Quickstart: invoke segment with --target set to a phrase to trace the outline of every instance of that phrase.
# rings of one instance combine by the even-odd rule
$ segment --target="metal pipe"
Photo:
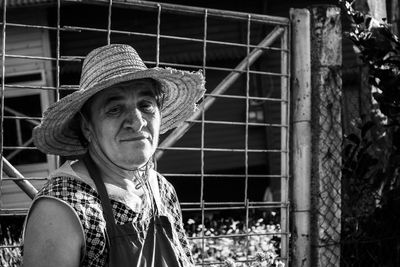
[[[281,213],[280,217],[282,231],[289,231],[289,198],[288,194],[289,174],[289,127],[281,127],[281,163],[280,161],[281,169],[281,182],[280,186],[281,198],[281,202],[286,205],[281,208]],[[290,92],[290,85],[289,81],[290,65],[289,59],[290,41],[289,28],[285,28],[285,31],[282,35],[281,42],[281,46],[283,49],[281,52],[281,73],[284,74],[281,78],[281,99],[286,100],[281,102],[281,125],[289,125],[290,117],[290,108],[289,104]],[[282,258],[289,258],[289,243],[287,238],[281,238],[281,254]]]
[[[34,198],[38,191],[32,184],[25,180],[24,179],[23,175],[16,169],[3,157],[2,156],[3,166],[3,171],[10,177],[15,177],[20,179],[13,181],[32,199]]]
[[[173,4],[163,3],[162,2],[161,7],[164,12],[192,15],[204,16],[206,8],[189,6]],[[151,1],[133,0],[126,1],[124,0],[113,0],[113,7],[136,8],[146,10],[157,10],[159,3]],[[214,16],[220,18],[232,19],[246,21],[248,17],[248,13],[239,12],[223,10],[211,9],[207,9],[208,16]],[[277,25],[287,26],[289,23],[289,19],[283,17],[279,17],[266,15],[255,14],[251,14],[252,21],[266,23],[266,22]],[[65,0],[62,2],[69,3],[67,2],[73,3],[77,2],[87,4],[95,4],[108,5],[109,0]]]
[[[244,209],[245,207],[246,209],[246,201],[244,202],[206,202],[202,201],[204,202],[182,202],[182,206],[191,206],[195,205],[199,207],[204,204],[204,206],[217,206],[219,207],[228,205],[232,206],[233,205],[240,205],[240,208]],[[248,204],[249,208],[260,208],[266,206],[268,203],[268,206],[273,207],[271,206],[278,207],[282,207],[284,203],[278,202],[267,202],[261,201],[263,202],[248,201]]]
[[[241,71],[246,70],[247,64],[251,64],[257,60],[264,52],[262,48],[270,45],[279,37],[285,32],[285,28],[278,26],[270,33],[266,36],[250,54],[238,64],[235,70],[239,70]],[[160,147],[170,147],[178,141],[189,129],[193,124],[193,123],[184,122],[179,128],[174,129],[164,141],[160,145]],[[212,92],[212,94],[221,94],[225,92],[239,77],[241,73],[236,72],[232,72],[226,76],[224,80],[220,83],[217,86]],[[213,97],[207,97],[200,105],[199,109],[187,120],[194,120],[200,117],[204,109],[205,112],[213,103],[216,99]],[[162,157],[163,152],[159,150],[155,153],[155,157],[157,160]]]
[[[306,9],[291,9],[290,14],[292,25],[292,38],[293,42],[292,51],[293,55],[292,68],[293,119],[292,138],[293,143],[292,158],[292,165],[293,181],[292,185],[293,199],[293,206],[292,210],[293,214],[293,258],[292,263],[294,267],[299,266],[310,266],[310,211],[311,163],[311,61],[310,12]]]
[[[7,23],[7,26],[13,27],[28,28],[42,29],[62,31],[69,32],[75,31],[76,32],[89,31],[94,32],[109,33],[107,32],[131,36],[129,35],[168,39],[194,42],[203,43],[204,39],[186,37],[170,35],[165,35],[150,33],[146,33],[134,31],[112,30],[108,31],[107,29],[88,27],[76,26],[71,26],[65,25],[61,28],[45,26],[33,25],[27,24]],[[215,44],[246,48],[248,45],[232,42],[221,41],[213,40],[206,40],[206,43],[211,44]],[[7,53],[6,57],[30,58],[34,58],[46,60],[56,60],[56,58],[36,57],[32,57],[20,55],[8,55]],[[61,56],[60,59],[63,60],[67,60],[82,61],[84,58],[84,56]],[[274,47],[266,47],[265,50],[279,51],[283,49]],[[249,44],[248,46],[252,48],[257,46]]]
[[[158,9],[157,16],[157,31],[156,54],[156,67],[159,67],[160,60],[160,41],[161,23],[161,5],[159,4],[157,4]]]
[[[24,177],[24,180],[40,181],[44,181],[48,179],[44,177]],[[10,177],[3,177],[3,181],[10,181],[19,180],[22,178]]]
[[[246,174],[204,174],[204,177],[221,178],[244,178]],[[201,173],[196,174],[190,173],[163,173],[163,176],[168,177],[166,176],[181,177],[186,177],[184,178],[191,177],[201,177]],[[262,179],[269,178],[277,179],[281,179],[282,177],[281,175],[277,175],[257,174],[248,174],[248,177],[253,178],[258,178]]]
[[[250,67],[249,58],[250,50],[249,43],[250,45],[251,27],[251,16],[249,13],[247,24],[247,41],[246,56],[247,61],[246,68],[246,110],[245,115],[246,113],[245,126],[245,182],[245,190],[244,194],[245,208],[246,206],[245,213],[245,226],[244,230],[247,232],[250,232],[249,225],[249,212],[248,185],[249,181],[248,172],[248,154],[249,124],[248,126],[249,120],[249,115],[248,117],[249,112],[250,78],[250,72],[249,74]],[[249,256],[250,238],[249,236],[246,237],[245,252],[246,260],[249,260]]]
[[[24,114],[13,109],[5,106],[4,109],[6,111],[20,117],[21,118],[26,118],[26,121],[34,125],[35,126],[39,125],[41,123],[38,121],[36,121],[32,119],[33,118],[27,116]]]
[[[6,54],[5,57],[10,58],[41,60],[56,61],[56,58],[49,57],[31,56],[20,55]],[[204,67],[199,65],[176,63],[163,62],[159,62],[159,65],[167,66],[172,67],[178,67],[191,68],[196,69]],[[20,88],[43,89],[48,90],[52,89],[56,90],[56,87],[43,86],[27,85],[23,85],[5,84],[5,87],[16,88]],[[73,62],[82,62],[83,57],[75,56],[61,56],[58,61]],[[227,68],[211,66],[207,66],[204,68],[208,70],[227,71],[232,71],[245,73],[247,70],[236,70],[231,68]],[[254,74],[266,75],[271,76],[285,76],[280,73],[269,72],[263,71],[249,70],[249,73]],[[75,90],[79,89],[79,85],[63,85],[58,89],[68,90],[72,89]],[[156,65],[157,63],[156,61],[152,61],[144,60],[144,64]],[[282,51],[281,49],[277,50],[270,47],[264,47],[263,50],[267,50]],[[207,43],[214,43],[216,42],[209,41]],[[254,49],[259,47],[254,45]],[[225,45],[229,45],[228,43]]]
[[[5,65],[6,43],[6,16],[7,4],[7,0],[3,0],[2,13],[3,18],[2,21],[3,22],[2,29],[2,39],[1,48],[2,52],[1,59],[1,83],[0,98],[1,104],[0,102],[1,107],[0,114],[0,132],[0,153],[3,154],[3,129],[4,109],[4,105],[5,83]],[[5,167],[3,167],[4,163],[2,159],[3,159],[3,156],[0,160],[0,170],[1,170]],[[1,171],[0,175],[0,187],[1,189],[3,174]],[[0,191],[0,195],[1,197],[1,193]]]
[[[112,0],[108,0],[109,4],[108,5],[108,16],[107,33],[107,44],[110,45],[111,41],[111,33],[112,17],[112,6],[113,2]]]
[[[204,197],[204,191],[205,185],[204,176],[205,170],[204,172],[205,161],[204,163],[205,155],[204,151],[205,135],[205,122],[204,124],[205,116],[205,112],[206,111],[202,110],[201,115],[201,165],[200,172],[201,170],[200,198],[201,204],[202,202],[201,209],[201,224],[205,226],[205,220]],[[203,73],[206,78],[206,68],[205,70],[206,64],[207,55],[206,50],[207,46],[208,18],[208,12],[207,8],[204,12],[204,16],[203,39]],[[205,239],[201,239],[201,245],[202,251],[205,251]],[[204,266],[204,253],[202,253],[201,262],[202,266]],[[203,226],[201,232],[201,236],[204,237],[204,232],[205,230]],[[204,94],[202,100],[204,102]]]
[[[23,150],[14,150],[14,151],[7,155],[7,160],[11,160],[13,158]],[[25,142],[23,144],[22,142],[22,137],[21,135],[21,140],[19,140],[17,141],[22,143],[22,144],[18,144],[22,147],[28,146],[31,143],[33,143],[33,138],[31,138]],[[16,121],[19,122],[19,120]],[[17,130],[20,131],[22,130]],[[17,134],[20,135],[22,134]]]

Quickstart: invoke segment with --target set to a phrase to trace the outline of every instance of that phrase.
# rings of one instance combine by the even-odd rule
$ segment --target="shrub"
[[[364,64],[369,70],[369,83],[374,87],[373,98],[375,102],[371,107],[370,120],[362,122],[359,126],[360,132],[348,135],[343,153],[343,181],[346,185],[347,194],[344,196],[342,240],[346,241],[342,250],[350,265],[352,263],[358,266],[397,266],[399,261],[398,248],[400,244],[400,231],[398,226],[400,222],[400,91],[400,39],[391,32],[390,26],[385,22],[377,21],[370,16],[353,9],[353,2],[345,1],[340,1],[352,23],[349,38],[353,41],[355,49]]]
[[[11,233],[10,231],[10,227],[7,227],[5,230],[0,228],[0,232],[2,232],[2,239],[0,239],[0,266],[9,267],[16,267],[21,265],[22,263],[22,259],[20,246],[21,242],[21,238],[16,239]]]
[[[252,266],[277,266],[282,267],[284,265],[279,256],[280,251],[281,229],[278,223],[271,221],[267,221],[263,218],[255,220],[250,220],[248,227],[245,227],[245,222],[229,217],[228,218],[210,219],[206,219],[204,225],[198,222],[193,219],[189,219],[186,224],[186,229],[188,236],[192,238],[190,244],[195,262],[200,263],[203,261],[207,264],[211,264],[211,266],[234,266],[236,267],[245,266],[245,262],[251,261]],[[275,217],[280,218],[274,213],[270,213]]]

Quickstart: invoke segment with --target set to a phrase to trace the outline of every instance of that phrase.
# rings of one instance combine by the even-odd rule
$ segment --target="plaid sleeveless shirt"
[[[106,225],[101,205],[99,196],[94,187],[76,176],[68,162],[68,166],[62,166],[63,171],[51,175],[50,179],[38,193],[33,203],[41,198],[52,198],[60,201],[72,209],[80,221],[83,231],[85,242],[85,248],[82,254],[81,266],[88,267],[106,266],[109,248],[108,242],[106,242]],[[158,180],[162,202],[159,212],[164,215],[167,216],[173,226],[173,240],[184,266],[192,266],[194,265],[188,241],[183,227],[180,207],[176,193],[172,185],[161,175],[157,173]],[[145,229],[152,213],[151,206],[145,203],[139,210],[134,210],[125,203],[116,200],[111,197],[111,204],[114,215],[115,223],[120,225],[137,221],[142,222],[143,229]]]

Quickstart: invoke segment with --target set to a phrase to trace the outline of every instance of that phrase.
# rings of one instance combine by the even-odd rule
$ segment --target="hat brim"
[[[160,134],[164,133],[169,130],[176,127],[191,116],[196,109],[196,104],[203,95],[205,91],[204,86],[205,80],[201,72],[194,72],[184,71],[168,68],[151,68],[117,76],[114,76],[83,91],[77,91],[70,94],[49,106],[49,108],[44,112],[41,124],[35,127],[33,131],[33,137],[34,143],[38,149],[45,153],[63,156],[78,156],[86,153],[87,147],[83,146],[80,140],[79,135],[71,125],[72,120],[87,100],[97,93],[112,86],[120,83],[138,79],[151,78],[157,81],[161,84],[161,88],[165,95],[163,106],[161,110],[161,117]]]

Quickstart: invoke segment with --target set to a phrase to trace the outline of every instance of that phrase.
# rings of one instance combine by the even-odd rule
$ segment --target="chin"
[[[123,162],[123,166],[128,169],[133,169],[140,168],[146,165],[147,163],[150,159],[150,157],[148,158],[144,158],[140,160],[131,161],[127,161]]]

